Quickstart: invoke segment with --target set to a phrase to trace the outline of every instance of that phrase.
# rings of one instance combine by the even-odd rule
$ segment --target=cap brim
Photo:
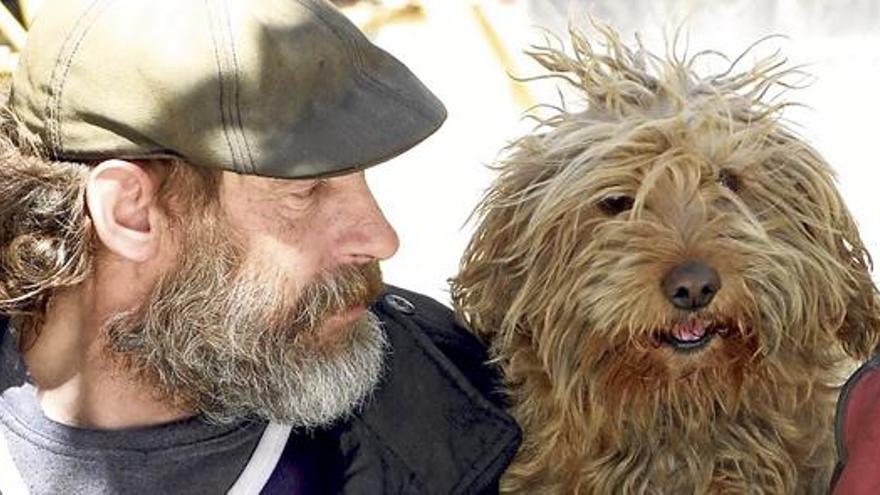
[[[433,134],[445,121],[447,114],[445,107],[406,67],[395,59],[387,56],[379,72],[359,78],[346,97],[338,99],[338,105],[327,108],[315,108],[309,117],[298,122],[294,127],[259,144],[262,151],[256,174],[274,177],[305,178],[343,174],[372,166],[398,156]]]

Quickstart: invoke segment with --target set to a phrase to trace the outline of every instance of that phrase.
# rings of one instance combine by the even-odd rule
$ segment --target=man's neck
[[[182,419],[193,414],[175,408],[158,400],[152,389],[129,374],[108,357],[103,348],[100,329],[107,317],[121,310],[119,295],[97,298],[93,285],[85,284],[82,290],[57,295],[48,308],[45,321],[32,343],[26,343],[23,355],[29,373],[37,389],[38,399],[45,415],[51,420],[70,426],[98,429],[119,429],[155,425]],[[105,304],[96,304],[100,299]]]

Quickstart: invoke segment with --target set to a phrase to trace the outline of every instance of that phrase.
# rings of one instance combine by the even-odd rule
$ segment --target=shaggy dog
[[[761,60],[748,71],[736,72],[740,58],[724,73],[700,77],[694,62],[712,51],[686,60],[674,54],[665,58],[622,44],[614,31],[597,25],[602,41],[590,44],[580,33],[572,36],[573,56],[553,48],[539,48],[533,55],[553,76],[568,79],[586,99],[585,111],[559,109],[534,132],[513,143],[498,164],[499,176],[476,211],[477,229],[452,285],[453,300],[461,317],[488,343],[507,380],[511,410],[524,430],[524,444],[502,483],[503,492],[572,494],[825,493],[835,461],[833,417],[839,383],[852,364],[874,351],[880,334],[880,299],[869,275],[870,260],[851,217],[835,187],[833,172],[817,152],[784,125],[780,113],[785,103],[768,98],[794,72],[775,56]]]

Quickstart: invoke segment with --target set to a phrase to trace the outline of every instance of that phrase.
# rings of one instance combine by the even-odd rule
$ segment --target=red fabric
[[[873,366],[862,370],[851,385],[848,396],[841,396],[845,401],[842,416],[842,456],[843,466],[833,490],[833,495],[880,495],[880,369]]]

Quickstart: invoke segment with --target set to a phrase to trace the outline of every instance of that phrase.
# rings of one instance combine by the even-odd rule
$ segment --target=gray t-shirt
[[[23,362],[0,319],[0,430],[15,468],[27,485],[30,495],[57,494],[223,494],[233,485],[246,466],[267,425],[256,420],[221,426],[208,424],[196,418],[159,426],[112,431],[93,430],[64,426],[45,417],[36,399],[34,387],[28,382]],[[0,466],[1,472],[11,466]]]

